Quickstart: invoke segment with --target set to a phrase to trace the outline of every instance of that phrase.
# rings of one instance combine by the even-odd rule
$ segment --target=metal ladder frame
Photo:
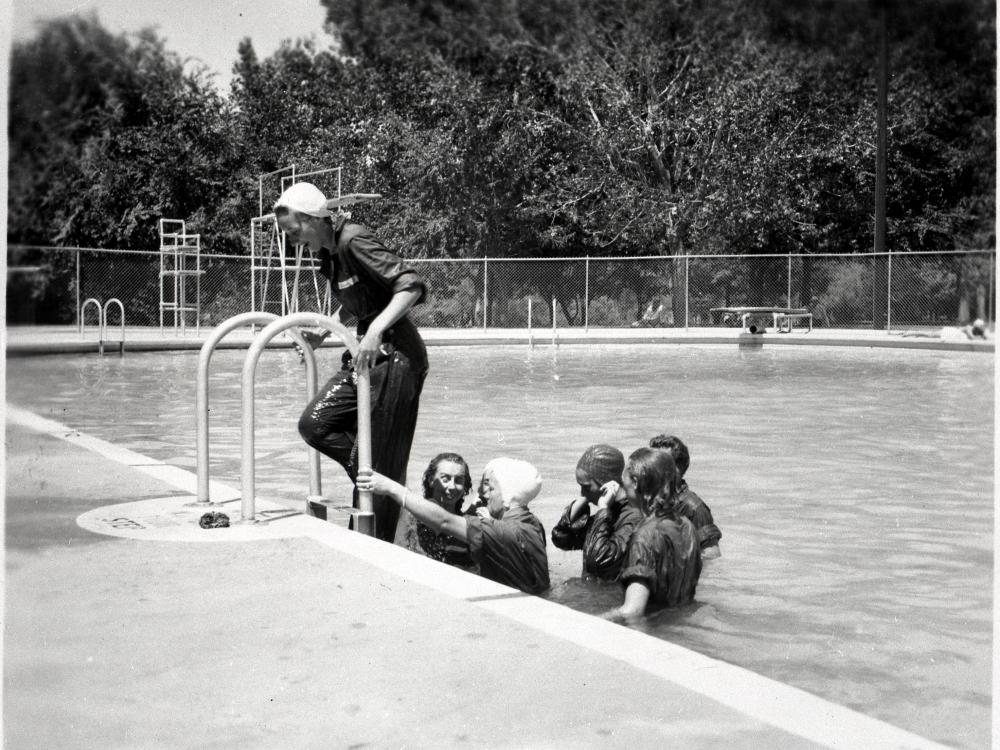
[[[254,453],[255,381],[256,366],[263,351],[274,337],[287,331],[303,351],[305,359],[307,402],[317,393],[317,372],[315,354],[298,329],[302,327],[322,328],[338,335],[353,356],[357,352],[358,340],[338,319],[316,313],[296,313],[279,318],[271,313],[251,312],[232,317],[219,326],[202,346],[198,360],[196,409],[197,473],[198,487],[196,505],[212,506],[209,495],[208,369],[214,349],[228,333],[240,327],[263,325],[248,350],[242,370],[241,477],[241,523],[256,523],[255,510],[255,457]],[[358,426],[357,439],[359,469],[371,469],[371,412],[370,371],[357,371]],[[359,507],[355,513],[355,528],[364,534],[375,535],[375,522],[371,491],[359,491]],[[309,495],[306,500],[307,515],[312,503],[322,502],[322,495],[319,453],[310,447]]]

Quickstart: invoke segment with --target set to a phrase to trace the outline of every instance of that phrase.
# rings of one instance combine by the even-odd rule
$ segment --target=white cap
[[[313,184],[306,182],[300,182],[291,186],[284,191],[274,205],[274,208],[285,207],[293,211],[315,217],[328,217],[332,215],[327,206],[327,200],[324,194]]]
[[[523,460],[505,457],[490,460],[484,468],[484,473],[491,473],[499,487],[505,508],[515,501],[522,505],[526,505],[539,494],[542,484],[542,479],[537,469],[530,463]]]

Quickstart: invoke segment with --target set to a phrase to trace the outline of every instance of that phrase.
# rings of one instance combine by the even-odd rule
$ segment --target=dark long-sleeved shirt
[[[343,223],[334,230],[335,249],[321,248],[319,256],[321,274],[328,279],[334,295],[346,311],[358,319],[357,334],[359,338],[367,332],[369,324],[389,303],[396,293],[413,289],[419,290],[418,305],[427,298],[427,285],[423,278],[402,259],[387,249],[368,228],[358,224]],[[416,370],[427,369],[426,350],[417,330],[407,315],[394,324],[383,340],[389,341],[411,358]]]
[[[678,513],[691,520],[697,531],[700,546],[702,550],[718,545],[721,538],[721,531],[715,523],[710,509],[699,496],[690,489],[686,482],[682,479],[680,483],[678,494],[675,504]]]
[[[569,503],[552,533],[552,540],[557,547],[568,550],[583,549],[583,573],[611,581],[618,577],[632,533],[644,519],[641,512],[633,506],[613,503],[590,516],[590,505],[586,505],[578,518],[570,523],[569,516],[573,503]]]
[[[501,519],[473,517],[468,518],[468,535],[469,547],[473,560],[479,564],[481,576],[512,587],[530,594],[539,594],[550,587],[544,528],[538,519],[525,507],[514,505],[507,509]]]
[[[632,537],[621,573],[622,586],[627,586],[634,582],[640,582],[650,590],[650,603],[667,607],[674,607],[691,602],[694,598],[702,566],[700,551],[695,528],[692,522],[684,517],[671,514],[667,516],[650,516],[638,527]]]

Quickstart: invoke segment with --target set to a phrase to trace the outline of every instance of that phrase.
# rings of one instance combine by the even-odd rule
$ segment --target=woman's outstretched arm
[[[444,533],[461,540],[468,541],[468,523],[466,517],[450,513],[435,503],[408,491],[406,487],[379,473],[369,469],[364,469],[358,472],[356,485],[359,491],[370,491],[380,495],[388,496],[414,515],[417,519],[436,531]]]

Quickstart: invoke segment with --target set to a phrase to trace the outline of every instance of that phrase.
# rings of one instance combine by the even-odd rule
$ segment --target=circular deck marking
[[[304,536],[308,534],[308,526],[303,515],[297,511],[271,503],[258,503],[255,511],[256,523],[244,523],[240,521],[240,502],[218,504],[208,507],[192,505],[196,500],[196,496],[170,496],[106,506],[85,512],[77,518],[77,524],[88,531],[113,536],[156,541],[211,542],[241,542]],[[202,529],[199,524],[200,517],[208,511],[225,513],[230,519],[230,527]]]

